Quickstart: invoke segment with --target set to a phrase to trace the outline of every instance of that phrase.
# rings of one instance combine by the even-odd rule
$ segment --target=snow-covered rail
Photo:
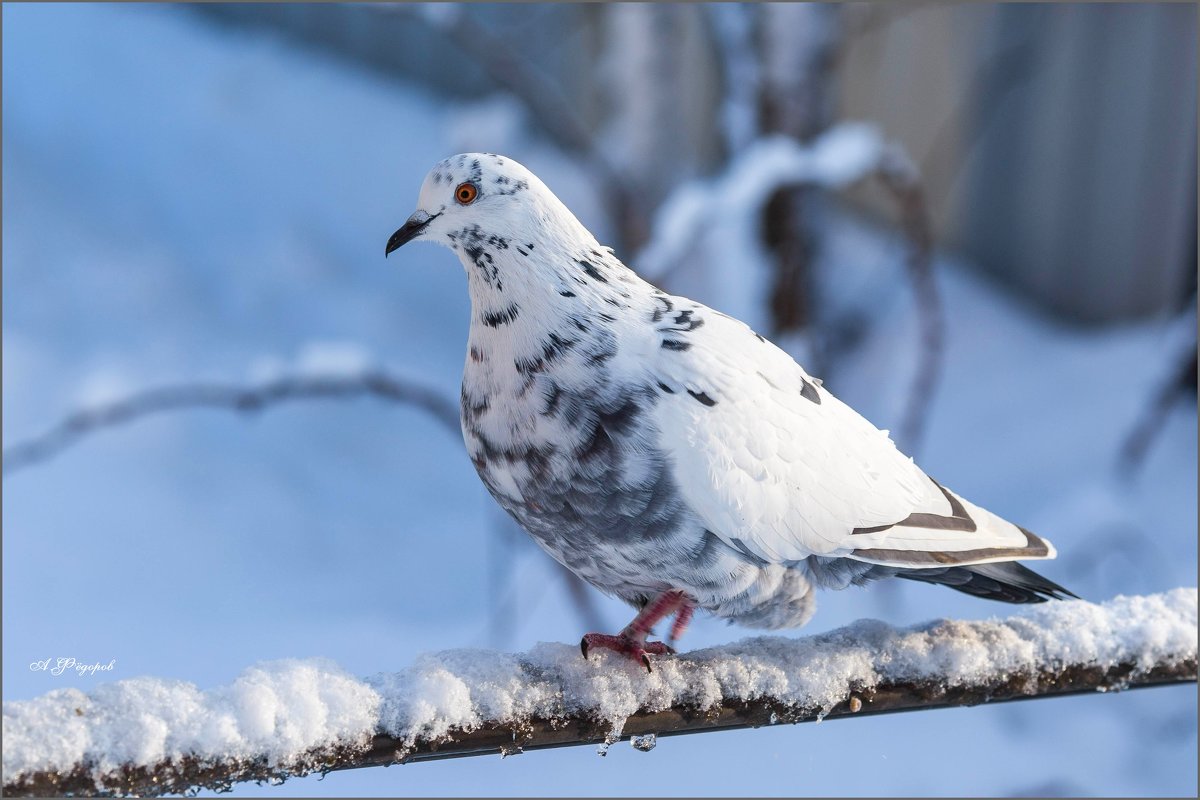
[[[609,744],[623,738],[717,730],[1197,681],[1197,590],[1189,587],[1151,596],[1119,597],[1100,605],[1078,601],[1049,603],[1005,619],[977,622],[941,620],[902,630],[868,620],[825,634],[801,638],[759,637],[658,661],[652,675],[605,652],[585,662],[575,647],[546,643],[519,655],[480,650],[457,650],[423,656],[408,670],[359,679],[321,660],[271,662],[251,668],[230,685],[205,691],[183,682],[141,677],[103,685],[86,694],[73,688],[3,705],[4,795],[161,794],[331,770],[589,743]],[[634,741],[647,750],[652,737]]]

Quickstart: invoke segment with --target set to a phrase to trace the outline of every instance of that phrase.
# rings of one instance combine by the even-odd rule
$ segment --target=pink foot
[[[644,642],[624,634],[618,635],[610,635],[595,633],[589,633],[583,636],[580,644],[583,657],[587,658],[589,651],[592,647],[600,647],[624,654],[636,661],[640,661],[648,672],[653,672],[649,655],[671,655],[675,653],[674,649],[662,642]]]
[[[693,615],[695,608],[694,602],[685,597],[677,610],[675,619],[668,638],[668,642],[673,644],[680,638],[687,628]]]
[[[649,655],[668,655],[676,653],[671,646],[662,642],[645,642],[646,637],[655,624],[673,613],[677,615],[671,631],[671,641],[675,640],[686,628],[695,607],[695,601],[681,590],[671,590],[663,592],[644,605],[637,617],[617,636],[594,633],[586,634],[581,641],[581,650],[586,660],[590,647],[601,647],[622,653],[643,664],[648,672],[652,672]]]

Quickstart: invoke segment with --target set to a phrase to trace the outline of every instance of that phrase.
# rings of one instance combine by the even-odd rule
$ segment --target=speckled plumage
[[[926,476],[880,431],[830,394],[792,358],[740,322],[686,298],[670,296],[642,280],[596,240],[536,176],[509,158],[487,154],[461,154],[436,164],[420,191],[418,210],[388,244],[388,252],[413,239],[435,241],[454,249],[466,269],[473,311],[462,388],[462,427],[468,452],[490,493],[549,554],[594,586],[640,607],[666,592],[681,592],[701,608],[741,624],[768,629],[801,625],[814,613],[814,586],[838,588],[896,574],[997,598],[1031,602],[1066,591],[1009,561],[1055,555],[1049,543],[965,501]],[[478,194],[465,205],[454,194],[465,183]]]

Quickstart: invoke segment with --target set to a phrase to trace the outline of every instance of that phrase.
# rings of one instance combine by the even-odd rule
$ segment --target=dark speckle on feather
[[[606,457],[610,455],[614,444],[604,426],[597,421],[590,436],[576,454],[580,460],[587,461],[602,457]]]
[[[463,413],[467,420],[474,422],[480,418],[490,407],[490,402],[488,398],[476,399],[468,395],[465,386],[461,392],[460,402]]]
[[[704,392],[697,392],[687,389],[688,394],[705,406],[711,407],[716,405],[717,401],[713,399]]]
[[[549,388],[546,393],[546,404],[542,411],[543,416],[552,416],[557,410],[562,394],[562,390],[557,383],[551,383]]]
[[[483,314],[481,320],[485,326],[495,328],[510,323],[518,317],[520,309],[516,302],[503,309],[488,311]]]
[[[683,310],[675,318],[675,325],[678,326],[677,330],[686,331],[691,331],[701,327],[704,323],[704,319],[694,316],[694,310]]]
[[[816,404],[820,405],[822,401],[818,392],[812,384],[806,380],[802,380],[802,384],[801,395],[806,399]]]
[[[495,189],[492,193],[499,196],[511,196],[528,189],[528,182],[522,179],[512,181],[506,177],[496,179],[496,184],[500,187]]]
[[[540,372],[547,366],[555,362],[565,353],[578,344],[578,340],[562,338],[552,331],[543,345],[540,354],[531,358],[519,358],[514,363],[517,372],[523,375],[529,375],[535,372]]]
[[[673,305],[668,297],[660,292],[655,295],[656,308],[652,314],[652,322],[656,323],[662,320],[663,316],[673,310]]]
[[[543,356],[549,361],[555,360],[562,354],[568,351],[578,343],[578,340],[562,338],[555,333],[551,332],[548,337],[547,341],[543,346]]]
[[[618,436],[626,435],[632,428],[641,410],[634,397],[626,397],[621,405],[611,411],[599,413],[599,424],[605,428],[611,435]]]
[[[596,266],[586,259],[578,259],[577,263],[583,267],[585,273],[594,280],[598,281],[602,283],[607,283],[608,279],[601,273],[599,271]]]

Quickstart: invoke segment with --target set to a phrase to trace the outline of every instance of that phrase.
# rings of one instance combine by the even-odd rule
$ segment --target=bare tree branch
[[[655,238],[639,256],[642,273],[661,286],[668,285],[681,267],[691,263],[689,245],[702,237],[710,225],[723,214],[761,213],[768,198],[795,188],[816,187],[832,192],[874,177],[890,192],[899,208],[902,232],[908,242],[907,272],[913,285],[920,340],[917,368],[901,422],[897,429],[897,441],[911,452],[918,447],[941,368],[943,341],[943,313],[932,270],[932,226],[918,170],[900,144],[883,140],[878,134],[864,135],[864,129],[876,129],[856,123],[840,123],[810,144],[801,144],[789,137],[760,139],[733,160],[716,180],[682,186],[666,201],[659,229],[665,232]],[[855,151],[855,158],[830,164],[821,153]],[[763,164],[773,165],[768,179],[763,178]]]
[[[595,595],[584,581],[564,566],[558,565],[573,605],[579,618],[590,631],[604,631],[605,622],[595,602]]]
[[[760,129],[765,133],[781,133],[809,145],[832,121],[832,70],[842,34],[842,7],[818,4],[770,4],[760,7],[758,41],[762,64],[758,105]],[[773,320],[772,335],[780,336],[809,329],[812,324],[812,264],[816,248],[812,207],[819,192],[808,186],[789,186],[778,189],[767,202],[762,213],[762,239],[775,257],[775,274],[768,304]]]
[[[618,245],[624,252],[631,252],[642,244],[649,236],[649,213],[633,185],[597,144],[593,132],[577,113],[576,108],[563,94],[558,85],[544,74],[505,39],[478,22],[470,12],[439,15],[424,15],[423,19],[449,37],[454,44],[480,65],[497,84],[517,98],[546,133],[560,146],[579,157],[592,168],[600,179],[603,200],[618,237]]]
[[[7,476],[25,468],[47,461],[85,438],[102,430],[129,424],[146,417],[168,412],[205,408],[220,409],[243,413],[255,413],[277,404],[301,400],[342,399],[371,396],[402,405],[409,405],[427,412],[457,438],[460,434],[459,412],[455,404],[430,388],[378,370],[368,370],[356,375],[310,375],[286,377],[251,387],[205,382],[193,382],[152,388],[111,402],[74,412],[43,433],[5,448],[3,454],[3,474]],[[561,573],[581,621],[590,627],[598,627],[600,616],[584,583],[572,573],[562,568]],[[498,600],[492,621],[501,632],[505,605]],[[503,537],[505,531],[497,530],[496,537]]]
[[[459,434],[459,413],[455,404],[430,388],[378,370],[368,370],[356,375],[309,375],[285,377],[250,387],[211,382],[193,382],[164,386],[139,392],[124,398],[74,412],[43,433],[5,448],[3,452],[3,474],[7,476],[23,468],[45,461],[90,435],[104,429],[124,425],[146,417],[166,412],[200,408],[213,408],[251,414],[277,404],[299,400],[344,399],[359,396],[371,396],[426,411],[449,431]]]
[[[585,744],[610,743],[635,737],[667,736],[903,712],[1072,695],[1197,682],[1197,662],[1194,656],[1142,670],[1132,660],[1107,666],[1073,664],[1062,667],[1047,665],[1038,671],[998,674],[976,684],[948,687],[931,682],[883,682],[868,690],[848,687],[846,699],[824,713],[762,697],[752,701],[724,702],[719,707],[703,709],[681,705],[658,711],[641,711],[627,718],[620,737],[613,736],[609,724],[583,715],[564,719],[531,719],[518,725],[486,723],[472,730],[454,729],[443,737],[418,739],[414,744],[385,735],[376,735],[367,747],[341,746],[311,750],[286,768],[271,765],[265,756],[255,759],[205,760],[192,757],[165,761],[150,767],[128,765],[95,776],[92,764],[80,764],[69,770],[35,772],[4,783],[4,796],[59,796],[67,794],[155,796],[193,791],[202,787],[224,792],[240,781],[277,782],[311,773],[491,754],[509,755],[526,751]]]
[[[1127,474],[1135,472],[1142,464],[1151,444],[1164,426],[1172,408],[1189,391],[1195,394],[1197,387],[1197,347],[1194,343],[1192,347],[1179,361],[1169,380],[1160,387],[1138,422],[1129,433],[1122,445],[1118,459],[1118,468]]]
[[[896,200],[900,210],[902,228],[909,243],[907,265],[916,303],[920,344],[917,367],[904,411],[897,429],[897,440],[911,456],[920,444],[927,421],[933,394],[940,375],[943,353],[944,325],[943,312],[932,268],[933,231],[932,224],[918,170],[906,153],[896,145],[888,147],[880,163],[877,174]]]

